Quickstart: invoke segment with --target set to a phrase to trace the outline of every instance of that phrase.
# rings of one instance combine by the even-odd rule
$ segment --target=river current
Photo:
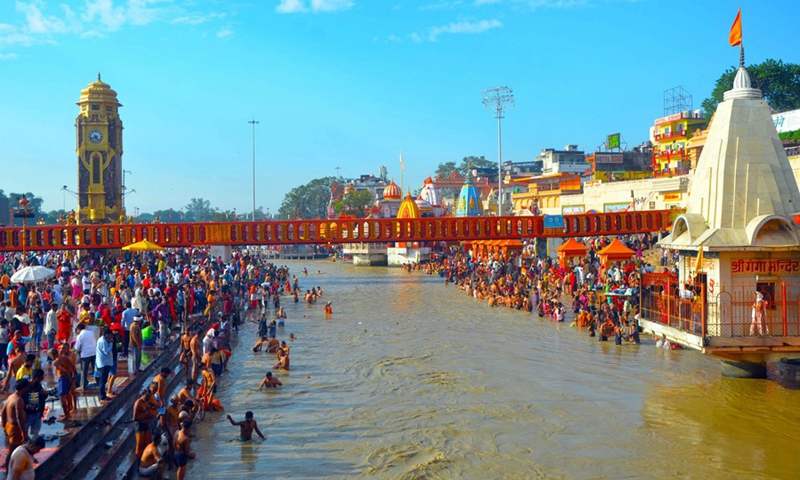
[[[380,267],[364,268],[345,263],[284,261],[296,275],[304,268],[322,274],[298,275],[302,289],[320,285],[325,295],[315,307],[281,298],[289,319],[277,335],[291,346],[292,371],[275,373],[285,386],[274,391],[256,391],[260,381],[275,362],[273,354],[251,352],[256,324],[245,324],[217,396],[227,410],[222,414],[210,414],[198,427],[193,446],[198,458],[190,464],[187,478],[647,478],[796,478],[800,469],[800,391],[790,391],[770,381],[725,379],[720,374],[719,360],[693,351],[658,350],[647,336],[641,345],[604,343],[578,329],[504,307],[491,308],[435,276]],[[246,410],[252,410],[268,441],[237,442],[238,428],[227,423],[225,412],[241,421]],[[326,321],[321,307],[332,300],[333,317]]]

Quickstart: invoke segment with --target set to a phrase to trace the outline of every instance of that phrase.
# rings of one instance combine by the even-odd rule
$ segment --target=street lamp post
[[[260,122],[254,119],[247,122],[252,125],[252,221],[255,222],[256,202],[255,163],[255,126]]]
[[[498,216],[502,216],[502,207],[503,199],[502,184],[503,180],[502,175],[502,147],[501,122],[504,109],[509,108],[514,106],[514,97],[512,89],[506,86],[499,86],[485,89],[483,93],[483,103],[486,110],[495,110],[496,114],[495,117],[498,122],[498,212]]]

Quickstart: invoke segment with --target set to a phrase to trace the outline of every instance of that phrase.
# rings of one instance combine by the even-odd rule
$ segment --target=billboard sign
[[[544,228],[564,228],[565,226],[564,219],[562,215],[545,215],[544,218]]]
[[[614,149],[619,149],[621,144],[620,137],[621,139],[621,134],[619,133],[614,133],[616,134],[611,134],[607,136],[607,141],[609,150]]]
[[[624,163],[623,154],[619,153],[614,154],[595,154],[595,162],[597,163],[616,164],[620,164]]]
[[[791,131],[800,130],[800,109],[772,115],[772,119],[778,133],[791,132]]]

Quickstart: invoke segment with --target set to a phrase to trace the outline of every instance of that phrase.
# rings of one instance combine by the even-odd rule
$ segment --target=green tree
[[[179,223],[183,221],[183,214],[179,211],[171,208],[164,210],[157,210],[153,212],[153,216],[158,217],[160,222],[169,223]]]
[[[184,207],[184,217],[185,221],[190,222],[210,221],[213,220],[210,201],[202,198],[192,198],[189,204]]]
[[[482,169],[492,170],[496,176],[497,172],[497,164],[491,160],[487,160],[484,156],[467,156],[463,158],[458,166],[455,161],[451,161],[440,163],[437,168],[435,175],[440,175],[444,177],[448,176],[453,170],[457,170],[460,174],[466,176],[467,170]],[[440,188],[438,191],[442,198],[455,198],[459,193],[459,189],[453,188]]]
[[[776,113],[800,108],[800,64],[784,63],[779,60],[768,59],[761,63],[747,66],[753,87],[761,90],[765,100]],[[701,106],[706,113],[707,119],[711,117],[722,100],[724,92],[731,89],[738,67],[730,67],[718,79],[710,97],[704,100]]]
[[[341,199],[334,202],[334,211],[339,214],[353,215],[358,218],[362,218],[366,216],[367,207],[372,203],[373,199],[372,193],[368,190],[361,190],[345,196]]]
[[[438,176],[443,177],[447,177],[452,171],[456,169],[456,161],[447,161],[449,162],[440,163],[437,168],[436,173],[435,171],[434,177]]]
[[[327,207],[331,192],[331,187],[336,181],[335,177],[330,176],[321,178],[315,179],[304,185],[293,188],[290,192],[285,195],[277,215],[278,219],[319,219],[327,217]]]
[[[28,202],[28,209],[32,211],[34,215],[32,218],[27,219],[27,224],[35,224],[37,220],[45,214],[42,210],[43,200],[30,192],[20,193],[12,193],[14,192],[8,194],[10,208],[15,209],[19,207],[19,201],[23,194]],[[18,226],[22,226],[22,218],[17,219],[12,217],[11,220],[13,225]]]

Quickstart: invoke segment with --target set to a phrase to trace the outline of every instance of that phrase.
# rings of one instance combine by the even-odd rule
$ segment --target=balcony
[[[680,138],[684,138],[688,135],[688,131],[675,131],[668,134],[657,133],[654,135],[656,142],[661,142]]]
[[[664,160],[668,161],[673,160],[684,160],[685,149],[677,149],[675,150],[654,151],[653,155],[655,160]]]

